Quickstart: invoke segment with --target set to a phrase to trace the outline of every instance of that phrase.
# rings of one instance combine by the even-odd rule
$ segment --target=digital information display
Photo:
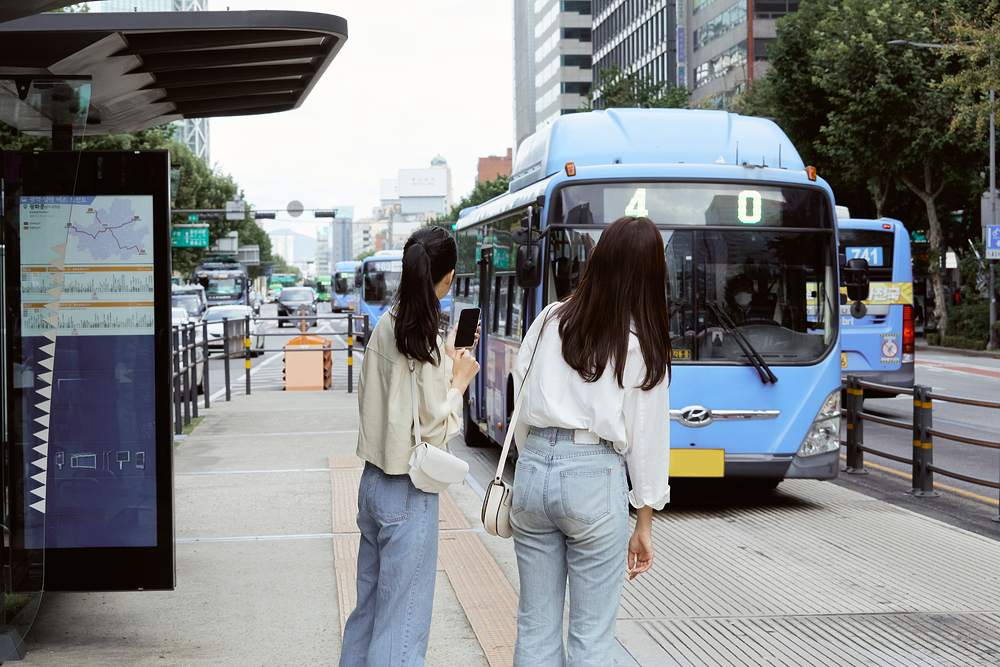
[[[156,492],[153,376],[154,346],[152,196],[20,196],[21,348],[31,381],[25,384],[26,423],[34,424],[35,459],[28,461],[31,483],[25,485],[26,549],[156,545]]]
[[[677,224],[756,225],[772,226],[780,224],[785,201],[780,190],[722,186],[714,188],[660,188],[652,187],[620,188],[608,187],[604,189],[604,210],[614,215],[609,222],[618,216],[651,217],[655,220]]]
[[[48,152],[2,154],[5,177],[4,208],[5,343],[12,362],[5,383],[12,437],[5,443],[8,486],[12,590],[164,590],[174,586],[170,339],[169,155],[166,151]]]

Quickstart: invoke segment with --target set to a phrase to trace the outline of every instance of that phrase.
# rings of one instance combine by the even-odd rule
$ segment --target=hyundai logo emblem
[[[693,428],[698,428],[706,426],[714,422],[714,417],[711,410],[702,406],[695,405],[684,407],[680,412],[680,417],[679,421],[684,425]]]

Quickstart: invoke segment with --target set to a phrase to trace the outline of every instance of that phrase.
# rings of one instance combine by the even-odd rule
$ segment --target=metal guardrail
[[[236,319],[223,318],[223,335],[212,340],[221,343],[221,353],[213,354],[209,347],[208,322],[194,323],[172,327],[172,374],[174,429],[175,435],[182,435],[184,426],[190,425],[191,419],[198,417],[198,366],[201,366],[201,382],[206,409],[210,406],[209,360],[239,358],[245,359],[245,393],[251,395],[251,358],[255,352],[284,352],[317,351],[346,352],[348,369],[347,392],[353,394],[353,362],[355,323],[360,325],[360,332],[366,341],[370,330],[369,316],[350,313],[335,315],[301,315],[267,318],[254,318],[258,321],[288,322],[294,324],[300,333],[308,333],[309,322],[347,319],[347,347],[264,348],[251,350],[250,322],[252,318]],[[224,363],[224,383],[227,403],[232,397],[230,363]],[[283,332],[254,334],[263,338],[289,335]]]
[[[934,393],[931,387],[916,384],[911,390],[862,381],[859,376],[848,375],[845,383],[846,395],[845,406],[842,412],[846,420],[847,440],[841,442],[847,446],[845,472],[849,474],[868,474],[864,467],[864,452],[911,465],[912,488],[907,492],[918,498],[932,498],[940,496],[934,489],[934,473],[974,484],[1000,490],[1000,483],[963,474],[936,466],[933,462],[933,437],[937,437],[964,444],[1000,450],[1000,442],[992,442],[937,430],[933,426],[933,401],[937,400],[965,405],[995,409],[1000,409],[1000,403]],[[864,420],[896,428],[911,430],[913,439],[913,453],[910,459],[864,446],[863,433]],[[864,388],[911,395],[913,399],[913,413],[912,424],[864,413]],[[1000,522],[999,514],[993,521]]]

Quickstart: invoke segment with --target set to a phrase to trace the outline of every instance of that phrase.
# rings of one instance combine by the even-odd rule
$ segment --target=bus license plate
[[[847,368],[847,356],[846,352],[842,352],[841,355],[841,368]]]
[[[670,454],[669,477],[724,477],[724,461],[725,449],[676,449],[672,448]]]

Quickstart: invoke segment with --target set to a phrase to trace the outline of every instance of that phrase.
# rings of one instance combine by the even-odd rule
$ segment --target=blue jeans
[[[357,606],[347,620],[339,665],[343,667],[419,667],[423,665],[429,638],[437,564],[439,496],[421,491],[413,486],[407,475],[388,475],[374,465],[366,461],[359,490],[357,523],[362,533],[358,555]]]
[[[614,631],[627,561],[628,529],[627,483],[624,457],[606,440],[594,445],[574,444],[572,430],[532,427],[516,464],[511,521],[520,581],[520,587],[514,667],[540,666],[609,667],[613,664]],[[570,600],[568,641],[564,652],[562,633],[567,578]]]

